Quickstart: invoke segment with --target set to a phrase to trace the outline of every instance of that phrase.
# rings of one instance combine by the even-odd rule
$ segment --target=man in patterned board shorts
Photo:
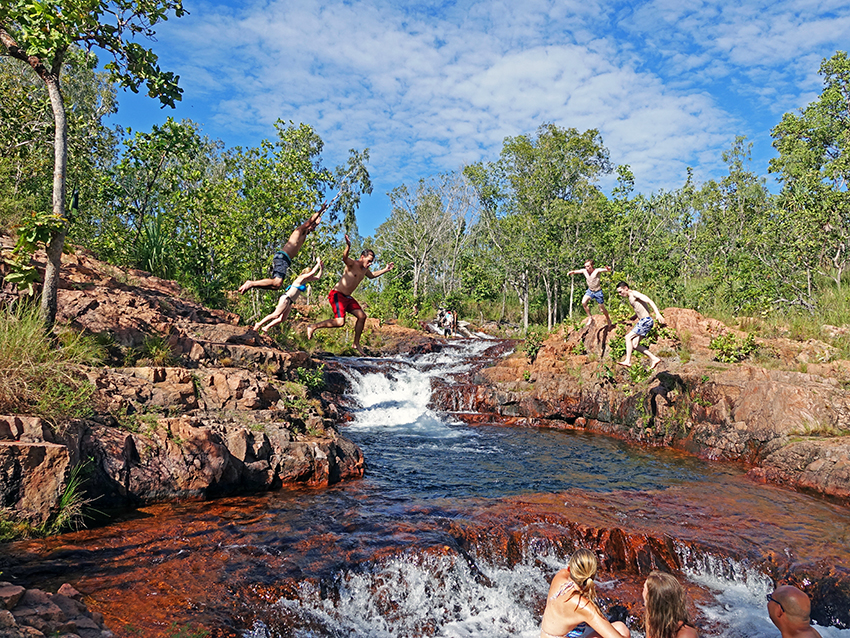
[[[584,263],[584,268],[567,272],[568,275],[584,274],[588,287],[581,301],[583,307],[587,314],[586,326],[592,322],[592,314],[588,303],[592,300],[598,304],[606,319],[608,327],[613,326],[604,303],[604,297],[599,276],[604,272],[611,272],[611,266],[606,266],[595,269],[593,260],[589,260]]]
[[[647,296],[635,290],[631,290],[626,282],[622,281],[617,284],[616,290],[620,296],[626,298],[634,310],[638,321],[625,337],[626,347],[626,354],[625,359],[617,364],[630,368],[632,352],[636,350],[648,356],[650,360],[650,369],[655,369],[661,361],[658,357],[651,353],[647,347],[640,345],[641,338],[647,335],[654,325],[654,321],[650,315],[650,306],[654,312],[660,324],[664,324],[665,320],[655,303]]]
[[[253,288],[271,289],[276,290],[282,286],[283,280],[294,258],[301,248],[308,234],[316,228],[321,220],[321,216],[327,207],[327,203],[323,203],[321,207],[293,231],[283,248],[275,253],[273,258],[272,277],[258,280],[247,280],[237,291],[242,294]]]
[[[307,338],[311,339],[315,331],[322,328],[338,328],[344,326],[346,313],[354,315],[356,319],[353,346],[363,356],[363,351],[360,345],[360,338],[367,316],[357,301],[351,296],[360,283],[366,278],[373,279],[389,271],[394,267],[394,263],[374,272],[368,269],[375,260],[374,252],[366,249],[356,261],[349,258],[351,244],[348,235],[345,235],[346,247],[343,254],[343,260],[345,267],[343,275],[336,285],[329,293],[329,301],[334,313],[333,318],[308,326],[307,331]]]

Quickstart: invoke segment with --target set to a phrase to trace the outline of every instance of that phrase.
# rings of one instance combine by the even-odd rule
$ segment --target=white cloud
[[[641,191],[680,186],[689,163],[708,176],[720,166],[720,153],[738,133],[766,135],[767,120],[802,105],[819,90],[818,63],[850,32],[850,10],[839,1],[753,2],[654,0],[635,6],[584,1],[530,0],[522,3],[482,1],[395,3],[384,0],[303,0],[298,3],[276,0],[229,6],[202,0],[189,7],[191,16],[164,24],[157,49],[163,66],[179,73],[188,96],[209,108],[208,133],[217,137],[270,137],[276,118],[312,124],[323,137],[327,156],[341,161],[350,147],[372,149],[371,173],[380,190],[480,159],[496,159],[505,135],[532,134],[542,122],[600,130],[615,162],[632,165]]]

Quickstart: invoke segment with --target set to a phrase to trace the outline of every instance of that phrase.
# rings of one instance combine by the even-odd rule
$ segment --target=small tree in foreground
[[[66,216],[67,130],[66,115],[60,76],[66,56],[75,44],[87,50],[100,49],[113,58],[105,67],[115,81],[137,93],[142,83],[147,87],[149,96],[158,98],[163,105],[173,106],[183,92],[177,85],[178,77],[159,68],[156,54],[132,40],[138,36],[152,38],[156,24],[167,19],[171,10],[178,18],[185,13],[180,0],[7,0],[0,5],[0,53],[11,56],[27,63],[46,85],[54,120],[54,171],[52,205],[52,225],[47,247],[48,262],[46,267],[41,304],[41,317],[48,328],[54,324],[57,307],[57,294],[61,256],[68,224]]]

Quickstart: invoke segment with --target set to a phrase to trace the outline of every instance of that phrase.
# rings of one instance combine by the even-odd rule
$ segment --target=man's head
[[[810,601],[807,595],[795,586],[785,585],[777,588],[767,596],[767,608],[770,619],[784,635],[793,633],[810,625]]]
[[[592,271],[594,268],[594,262],[591,258],[591,260],[587,260],[584,264],[584,266],[588,271]]]
[[[366,249],[362,251],[360,258],[361,263],[366,267],[370,266],[375,260],[375,253],[370,249]]]
[[[624,281],[620,281],[616,286],[616,290],[619,295],[623,297],[628,296],[630,289],[628,284]]]

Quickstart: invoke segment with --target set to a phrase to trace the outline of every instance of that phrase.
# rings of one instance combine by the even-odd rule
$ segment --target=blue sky
[[[142,131],[170,116],[198,121],[206,135],[231,145],[253,146],[274,135],[273,123],[277,118],[311,124],[325,141],[324,162],[331,167],[345,160],[349,148],[370,148],[374,191],[357,212],[360,232],[368,236],[390,213],[387,190],[479,160],[496,160],[505,137],[533,133],[544,121],[581,130],[598,128],[615,164],[631,164],[638,192],[680,188],[691,165],[699,182],[725,174],[721,154],[739,134],[753,142],[753,169],[765,176],[772,152],[770,132],[784,114],[815,100],[823,85],[817,73],[821,60],[850,44],[850,6],[843,0],[700,1],[662,0],[627,2],[522,0],[518,2],[346,0],[184,1],[190,15],[158,25],[154,47],[162,67],[178,74],[185,96],[176,110],[158,108],[156,101],[127,93],[119,94],[120,108],[113,122]]]

